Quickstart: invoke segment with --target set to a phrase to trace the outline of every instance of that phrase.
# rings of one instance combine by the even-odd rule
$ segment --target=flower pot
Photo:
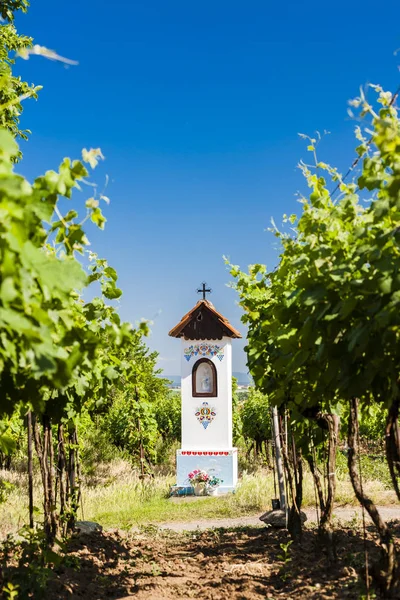
[[[212,487],[209,487],[207,491],[207,495],[210,496],[217,496],[218,494],[218,487],[216,486]]]
[[[206,489],[204,483],[196,483],[198,484],[194,484],[193,489],[194,487],[194,492],[195,496],[204,496],[205,494]]]

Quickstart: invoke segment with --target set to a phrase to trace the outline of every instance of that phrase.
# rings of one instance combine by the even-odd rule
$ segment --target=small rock
[[[269,525],[275,527],[282,528],[286,528],[286,512],[280,509],[278,510],[271,510],[267,512],[260,516],[260,520]]]
[[[280,510],[271,510],[267,512],[260,516],[260,520],[269,525],[273,527],[280,528],[286,528],[286,514],[284,510],[278,509]],[[306,515],[302,510],[300,513],[301,522],[304,523],[307,519]]]
[[[78,532],[82,534],[89,534],[95,532],[101,532],[103,529],[101,525],[95,522],[87,521],[77,521],[75,527]]]

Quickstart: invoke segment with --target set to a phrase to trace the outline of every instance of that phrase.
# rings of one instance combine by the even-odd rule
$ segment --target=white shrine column
[[[184,488],[189,486],[188,474],[195,469],[203,469],[223,480],[219,491],[233,491],[237,483],[237,449],[232,447],[232,338],[241,337],[239,332],[233,328],[227,320],[215,310],[211,303],[203,298],[168,335],[181,338],[181,391],[182,413],[182,439],[181,448],[177,452],[177,485]]]
[[[225,337],[220,340],[204,340],[199,343],[189,340],[181,339],[181,387],[182,409],[182,450],[207,450],[211,448],[218,450],[232,449],[232,347],[231,340]],[[193,369],[200,359],[205,357],[214,365],[217,378],[217,385],[216,396],[193,396],[192,374]],[[198,410],[205,402],[215,415],[211,414],[209,419],[198,420],[202,415],[196,416]],[[210,352],[217,349],[218,355],[211,356]],[[202,425],[203,421],[207,426]]]

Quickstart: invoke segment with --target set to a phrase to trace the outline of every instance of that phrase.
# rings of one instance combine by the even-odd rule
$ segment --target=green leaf
[[[342,319],[346,319],[353,311],[357,305],[358,301],[357,296],[353,296],[343,301],[342,301],[340,309],[340,318]]]
[[[82,288],[86,281],[86,275],[81,266],[74,258],[70,257],[63,259],[59,259],[52,255],[46,254],[46,252],[37,248],[29,241],[25,243],[21,253],[21,258],[25,267],[36,273],[40,283],[44,285],[51,291],[58,290],[62,292],[69,293],[74,290],[78,290]]]
[[[102,292],[106,298],[111,300],[120,298],[122,294],[122,290],[116,287],[114,283],[115,282],[108,282],[104,284],[102,284]]]
[[[26,317],[22,315],[18,312],[9,308],[0,308],[0,328],[9,326],[17,332],[31,338],[31,339],[36,341],[40,339],[39,332],[31,322]]]
[[[378,282],[378,286],[380,290],[383,294],[390,294],[392,290],[392,287],[393,279],[391,276],[387,275],[379,280]]]
[[[116,270],[109,266],[106,269],[105,267],[104,274],[108,277],[109,277],[115,281],[119,278],[118,277]]]
[[[307,360],[311,352],[303,350],[299,350],[295,355],[288,365],[291,371],[293,372],[299,369]]]
[[[92,168],[96,167],[100,159],[104,159],[104,157],[102,153],[100,148],[99,148],[94,149],[92,148],[88,151],[85,147],[82,151],[82,157],[83,161],[89,163]]]
[[[339,315],[339,313],[335,313],[331,314],[326,314],[323,318],[324,321],[332,321],[336,319]]]
[[[101,209],[99,208],[94,208],[91,214],[91,219],[100,229],[104,229],[104,226],[107,220],[102,213]]]
[[[4,128],[0,128],[0,156],[3,156],[7,158],[17,156],[19,148],[12,134]]]
[[[17,297],[18,293],[15,287],[13,277],[8,277],[1,283],[0,293],[0,297],[4,304],[7,304],[13,301]]]
[[[66,222],[70,221],[77,217],[78,217],[78,213],[74,210],[70,210],[63,218]]]
[[[114,380],[118,378],[119,376],[118,371],[114,368],[112,366],[108,366],[105,370],[104,372],[104,376],[108,378],[110,380]]]

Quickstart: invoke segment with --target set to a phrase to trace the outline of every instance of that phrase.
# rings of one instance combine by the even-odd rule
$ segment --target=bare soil
[[[331,564],[319,543],[315,528],[309,527],[305,529],[301,543],[296,542],[288,547],[286,562],[284,547],[290,541],[287,531],[247,526],[242,528],[201,530],[183,533],[163,530],[153,527],[127,534],[118,531],[108,532],[96,532],[74,538],[71,542],[67,562],[54,571],[45,598],[57,600],[75,598],[98,600],[105,598],[132,600],[170,600],[178,598],[198,598],[212,600],[257,600],[262,598],[291,600],[320,599],[359,599],[364,592],[364,545],[363,532],[358,525],[353,523],[338,527],[335,534],[337,561]],[[377,558],[378,552],[374,530],[367,528],[367,545],[370,561]],[[399,540],[400,521],[393,523],[393,531]]]

